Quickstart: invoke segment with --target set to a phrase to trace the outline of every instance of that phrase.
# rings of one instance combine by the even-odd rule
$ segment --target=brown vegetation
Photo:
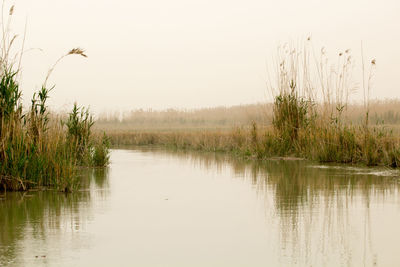
[[[60,60],[69,55],[78,55],[86,57],[82,49],[76,48],[61,56],[50,69],[41,88],[34,94],[31,100],[31,106],[25,110],[21,103],[22,93],[19,86],[18,74],[20,74],[20,66],[15,69],[17,59],[21,63],[22,51],[13,57],[9,54],[17,35],[11,36],[8,30],[11,22],[11,18],[15,7],[11,7],[5,28],[3,19],[3,34],[0,49],[0,177],[0,190],[27,190],[33,187],[51,187],[63,191],[73,190],[79,182],[76,173],[78,166],[104,166],[108,164],[108,138],[99,139],[92,135],[91,128],[93,124],[92,117],[87,109],[79,107],[75,104],[72,112],[68,114],[65,120],[61,120],[56,116],[50,116],[47,104],[49,93],[54,87],[48,88],[47,83],[49,77]]]
[[[164,145],[177,148],[216,151],[228,151],[243,155],[261,159],[273,156],[296,156],[324,162],[361,163],[368,165],[385,165],[395,167],[400,165],[400,139],[397,132],[387,125],[400,124],[400,100],[370,101],[371,81],[376,63],[374,59],[370,61],[369,67],[363,65],[363,73],[362,90],[364,94],[363,102],[350,104],[350,97],[355,86],[352,80],[353,61],[349,50],[338,53],[337,65],[330,65],[323,48],[317,59],[311,56],[312,47],[308,40],[300,48],[287,45],[282,46],[278,52],[277,71],[268,85],[274,96],[274,102],[270,104],[263,104],[225,108],[203,109],[195,111],[136,111],[116,117],[101,118],[98,127],[107,131],[113,144],[152,145]]]

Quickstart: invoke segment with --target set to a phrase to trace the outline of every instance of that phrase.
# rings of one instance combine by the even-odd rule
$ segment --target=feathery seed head
[[[84,57],[87,57],[87,55],[86,55],[84,50],[80,48],[75,48],[71,50],[70,50],[67,55],[80,55]]]

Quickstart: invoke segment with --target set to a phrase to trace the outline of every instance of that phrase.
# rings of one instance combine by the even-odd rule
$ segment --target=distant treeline
[[[259,125],[272,125],[273,111],[273,103],[265,104],[259,103],[255,104],[242,105],[227,107],[219,107],[196,109],[191,110],[169,109],[164,110],[140,109],[125,112],[103,113],[99,115],[95,128],[110,131],[143,131],[151,130],[168,131],[172,130],[221,129],[229,129],[240,126],[250,126],[254,121]],[[400,125],[400,99],[394,99],[392,100],[371,100],[370,105],[370,123],[382,125]],[[361,104],[350,104],[344,112],[344,117],[347,122],[357,124],[362,123],[365,118],[365,107]]]
[[[165,130],[188,129],[227,128],[231,128],[235,126],[249,125],[253,121],[263,124],[270,124],[271,120],[271,111],[272,105],[264,104],[252,104],[248,105],[244,105],[228,107],[218,107],[187,110],[172,109],[160,110],[154,110],[150,109],[146,110],[140,109],[119,113],[104,113],[99,115],[96,127],[97,129],[118,130]]]

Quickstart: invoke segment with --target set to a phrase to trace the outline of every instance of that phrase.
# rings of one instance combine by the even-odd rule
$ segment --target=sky
[[[301,0],[203,0],[199,1],[183,0],[115,0],[111,1],[99,0],[54,0],[16,1],[6,0],[4,14],[8,13],[8,8],[15,3],[15,9],[10,29],[19,36],[15,47],[20,47],[26,24],[25,51],[22,61],[21,87],[23,91],[24,103],[28,103],[34,91],[39,89],[45,78],[48,70],[57,59],[74,47],[84,48],[88,57],[69,56],[58,64],[49,81],[54,87],[48,103],[53,109],[68,110],[75,101],[82,105],[89,106],[95,112],[118,110],[176,108],[180,109],[247,104],[271,100],[266,83],[269,64],[276,54],[276,49],[279,44],[301,40],[311,36],[314,47],[323,46],[333,54],[348,48],[360,55],[360,44],[363,43],[365,58],[376,58],[377,64],[371,96],[375,98],[400,98],[399,78],[400,66],[400,1],[394,0],[337,0],[333,1]]]

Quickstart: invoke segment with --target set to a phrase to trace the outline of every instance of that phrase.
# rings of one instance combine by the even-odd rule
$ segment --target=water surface
[[[8,193],[0,196],[0,266],[234,266],[400,266],[400,202],[398,173],[385,169],[374,169],[316,164],[302,161],[270,161],[262,163],[246,162],[217,154],[135,150],[112,150],[112,165],[106,170],[97,169],[84,172],[82,179],[82,190],[71,194],[52,192]]]

